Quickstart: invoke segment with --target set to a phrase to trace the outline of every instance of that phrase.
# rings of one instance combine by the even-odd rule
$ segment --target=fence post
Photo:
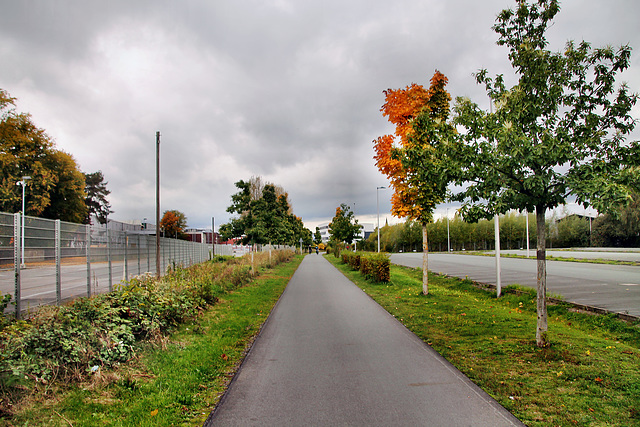
[[[91,265],[90,258],[91,236],[91,232],[90,225],[85,225],[86,235],[86,252],[87,274],[87,296],[90,297],[91,295]]]
[[[140,236],[141,235],[137,234],[137,253],[138,269],[137,274],[140,275],[141,273],[140,253]]]
[[[14,216],[14,272],[15,276],[14,283],[15,315],[16,319],[20,319],[21,309],[21,285],[20,281],[21,277],[20,266],[21,261],[20,256],[21,251],[20,242],[20,234],[21,226],[20,213],[15,213]]]
[[[151,272],[150,263],[150,244],[149,240],[150,240],[148,235],[145,235],[145,242],[147,250],[147,272]]]
[[[108,221],[107,220],[106,227],[107,250],[108,269],[109,285],[109,291],[110,293],[113,289],[112,265],[111,246],[111,237],[109,231],[108,225]]]
[[[129,279],[128,264],[128,234],[126,230],[124,232],[124,269],[125,281],[129,282],[128,281]]]
[[[61,222],[59,219],[55,221],[54,230],[55,252],[56,274],[56,304],[60,305],[62,300],[61,291],[61,228]]]

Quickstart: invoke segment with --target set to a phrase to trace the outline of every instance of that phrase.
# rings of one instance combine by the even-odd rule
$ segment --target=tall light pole
[[[377,187],[376,188],[377,208],[377,251],[379,254],[380,250],[380,231],[379,212],[379,191],[377,190],[384,189],[387,187],[381,186]]]
[[[26,268],[24,251],[25,243],[25,188],[27,179],[28,180],[32,178],[29,176],[22,176],[22,180],[15,185],[22,185],[22,214],[21,237],[21,268]]]
[[[160,278],[160,234],[159,236],[160,228],[160,133],[158,130],[156,133],[156,277]]]

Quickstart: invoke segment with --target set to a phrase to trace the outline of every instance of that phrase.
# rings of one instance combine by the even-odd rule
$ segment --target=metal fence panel
[[[142,233],[130,226],[108,229],[103,225],[91,226],[26,216],[23,228],[20,214],[0,213],[0,295],[12,294],[12,305],[5,310],[19,316],[41,305],[58,304],[76,298],[110,291],[117,284],[143,274],[156,272],[156,257],[155,236]],[[188,266],[210,260],[212,245],[165,238],[160,238],[160,270],[165,273],[169,267]],[[216,253],[232,255],[232,250],[224,245],[216,245]],[[21,247],[22,228],[24,231],[24,248]]]

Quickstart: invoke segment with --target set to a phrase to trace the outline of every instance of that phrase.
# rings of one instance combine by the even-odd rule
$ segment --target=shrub
[[[10,323],[10,319],[6,318],[5,311],[10,302],[12,298],[13,297],[9,294],[3,295],[0,292],[0,331],[7,325]]]
[[[248,283],[259,269],[269,263],[269,253],[254,254],[253,269],[250,255],[239,259],[218,259],[186,268],[175,266],[170,273],[159,280],[151,276],[138,277],[116,288],[113,292],[75,300],[66,305],[42,307],[30,320],[11,323],[0,331],[0,414],[16,397],[41,383],[47,383],[56,378],[64,380],[79,380],[89,375],[93,367],[111,366],[129,359],[135,355],[136,342],[141,340],[156,339],[176,325],[196,316],[201,309],[216,302],[223,293]],[[271,264],[289,261],[293,256],[292,251],[277,251],[272,256]],[[8,298],[0,296],[0,303],[8,302]]]
[[[377,282],[388,282],[390,279],[390,262],[387,254],[358,253],[349,251],[342,251],[342,262],[348,265],[354,270],[358,270],[368,279]]]
[[[385,283],[390,281],[390,262],[388,254],[379,253],[375,253],[377,254],[366,255],[367,262],[366,273],[363,273],[367,279],[372,280],[376,282],[385,282]]]

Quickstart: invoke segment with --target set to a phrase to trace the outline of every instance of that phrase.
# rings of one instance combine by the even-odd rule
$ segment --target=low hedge
[[[341,256],[342,262],[348,265],[355,270],[359,270],[366,278],[375,282],[389,282],[390,278],[390,262],[388,254],[378,253],[355,252],[349,251],[342,251]]]

